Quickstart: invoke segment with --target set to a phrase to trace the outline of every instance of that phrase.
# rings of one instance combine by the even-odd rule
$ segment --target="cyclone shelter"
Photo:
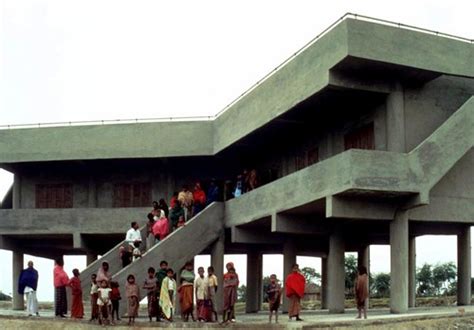
[[[279,253],[284,255],[284,275],[288,274],[298,255],[322,257],[322,305],[332,313],[344,313],[344,252],[358,252],[359,263],[369,266],[369,245],[389,244],[391,252],[391,285],[390,308],[393,313],[403,313],[415,305],[415,237],[423,235],[456,235],[458,260],[457,304],[466,305],[471,303],[471,254],[470,227],[474,220],[474,46],[470,40],[372,21],[345,17],[236,101],[225,111],[211,120],[148,122],[6,129],[0,130],[0,167],[14,173],[14,182],[0,209],[0,248],[13,251],[13,280],[15,293],[18,275],[23,266],[23,253],[52,259],[67,254],[86,254],[88,266],[81,274],[84,287],[88,287],[90,274],[98,269],[100,254],[109,261],[114,278],[123,284],[128,273],[134,273],[141,284],[149,266],[158,266],[159,260],[166,259],[175,270],[198,254],[209,253],[218,278],[222,278],[224,254],[247,254],[247,312],[257,312],[261,306],[262,254]],[[169,199],[173,191],[185,183],[197,180],[233,178],[243,167],[252,167],[267,178],[264,185],[239,197],[211,204],[188,223],[146,252],[141,259],[122,269],[117,251],[132,220],[144,225],[152,200]],[[14,293],[13,308],[22,308],[24,298]]]

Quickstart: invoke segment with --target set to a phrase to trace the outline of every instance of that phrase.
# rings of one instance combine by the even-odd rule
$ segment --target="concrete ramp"
[[[117,269],[117,263],[120,270],[113,272],[113,280],[119,282],[123,299],[120,306],[122,316],[126,312],[125,285],[127,276],[130,274],[134,275],[138,284],[141,288],[146,277],[148,268],[153,267],[159,270],[159,264],[161,260],[166,260],[176,273],[188,261],[192,259],[218,239],[223,232],[224,228],[224,204],[220,202],[214,202],[197,215],[187,222],[185,226],[175,231],[162,241],[155,245],[142,256],[142,258],[134,262],[122,270],[120,262],[115,261],[113,269]],[[146,297],[146,291],[140,288],[141,298]]]

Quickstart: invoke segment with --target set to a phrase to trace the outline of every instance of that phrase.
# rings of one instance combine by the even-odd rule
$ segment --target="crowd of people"
[[[198,268],[196,277],[193,263],[187,262],[179,274],[179,283],[176,282],[176,275],[166,261],[161,261],[158,270],[149,266],[146,279],[142,285],[137,284],[134,274],[129,274],[124,284],[127,307],[128,324],[133,325],[137,316],[141,297],[140,290],[146,290],[147,295],[149,320],[172,322],[178,296],[182,321],[217,322],[216,294],[219,287],[219,281],[212,266],[207,268],[207,277],[203,266]],[[188,190],[187,186],[183,186],[182,190],[173,194],[169,207],[163,198],[152,203],[152,210],[147,214],[146,250],[166,238],[169,233],[185,225],[187,221],[200,212],[208,205],[219,199],[219,187],[213,179],[206,194],[198,182],[192,191]],[[119,304],[121,299],[120,284],[112,279],[108,262],[104,260],[96,273],[91,276],[90,298],[91,310],[91,320],[103,325],[113,324],[120,319]],[[55,308],[56,317],[64,318],[67,313],[67,302],[66,287],[71,288],[72,297],[71,318],[80,319],[84,317],[83,295],[79,269],[74,269],[70,279],[63,268],[64,264],[62,258],[57,258],[54,266]],[[301,300],[304,296],[305,278],[300,272],[299,267],[296,263],[285,281],[285,291],[289,302],[288,309],[289,318],[300,322]],[[226,266],[227,271],[222,279],[224,301],[222,323],[235,322],[235,306],[239,281],[234,265],[231,261]],[[27,268],[21,272],[18,288],[19,293],[27,295],[27,315],[39,315],[36,294],[38,274],[30,260]],[[126,234],[126,246],[121,246],[119,252],[123,268],[139,259],[142,253],[142,236],[137,222],[132,222],[131,227]],[[358,311],[358,318],[367,317],[365,301],[368,297],[368,283],[367,270],[361,265],[355,287],[355,294]],[[271,275],[270,284],[266,289],[269,305],[269,320],[271,324],[273,315],[278,323],[278,312],[282,295],[282,289],[275,275]],[[258,183],[256,170],[239,174],[231,197],[237,197],[257,187]]]
[[[179,303],[182,321],[218,322],[216,299],[218,290],[223,290],[224,303],[223,307],[222,324],[235,322],[235,305],[237,301],[237,289],[239,285],[239,278],[232,261],[226,264],[226,272],[222,279],[222,289],[212,266],[208,267],[206,276],[204,267],[199,267],[195,276],[193,263],[187,262],[179,274],[179,283],[177,283],[175,271],[168,267],[167,261],[161,261],[157,271],[152,267],[148,267],[147,276],[142,285],[136,284],[135,274],[129,274],[124,285],[127,308],[128,324],[133,325],[138,314],[141,296],[139,290],[146,290],[148,319],[150,320],[173,322],[177,302]],[[91,313],[90,322],[96,321],[104,326],[111,325],[120,320],[119,308],[121,299],[120,284],[112,279],[108,262],[103,260],[96,274],[91,274],[90,297]],[[70,286],[72,295],[71,318],[84,319],[84,312],[82,287],[78,269],[72,271],[73,275],[70,279],[63,268],[64,264],[62,258],[57,258],[54,265],[55,311],[56,317],[65,318],[68,310],[66,288]],[[284,290],[288,299],[288,317],[300,322],[301,302],[305,292],[305,278],[300,272],[298,264],[294,264],[291,273],[286,277]],[[38,273],[33,266],[33,262],[29,261],[28,267],[21,272],[19,279],[18,292],[27,295],[27,312],[29,316],[39,316],[36,293],[38,282]],[[367,269],[363,266],[359,266],[354,289],[359,318],[367,318],[367,301],[369,294]],[[282,287],[273,273],[270,277],[270,284],[264,289],[267,295],[269,308],[269,323],[273,317],[278,324],[278,313],[282,298]]]

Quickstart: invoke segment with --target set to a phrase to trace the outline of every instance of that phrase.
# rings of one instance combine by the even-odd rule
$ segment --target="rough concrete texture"
[[[424,71],[469,77],[474,77],[473,48],[471,44],[446,38],[437,37],[419,32],[351,19],[346,19],[270,77],[212,122],[178,122],[47,128],[35,129],[7,130],[0,131],[0,163],[9,163],[33,161],[84,159],[107,159],[211,155],[224,149],[235,142],[311,96],[327,87],[329,83],[329,71],[339,62],[349,57],[401,66],[414,70]],[[156,147],[155,141],[160,141],[160,148]]]
[[[408,213],[405,211],[398,211],[394,219],[390,224],[390,274],[391,278],[390,287],[390,309],[392,313],[406,313],[408,309],[408,300],[409,264],[408,256],[409,252],[409,233],[408,235],[409,227]]]

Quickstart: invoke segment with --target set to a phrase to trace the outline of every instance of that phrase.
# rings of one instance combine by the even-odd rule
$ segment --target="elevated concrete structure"
[[[109,261],[114,278],[122,282],[130,272],[142,280],[147,268],[166,258],[176,270],[198,253],[210,253],[218,277],[222,278],[224,253],[244,253],[248,255],[248,313],[261,309],[261,255],[265,253],[284,253],[284,275],[289,273],[297,255],[320,256],[323,261],[323,305],[332,313],[344,312],[344,251],[359,252],[359,264],[370,265],[368,246],[376,244],[391,244],[391,312],[403,313],[414,305],[416,237],[423,235],[458,235],[458,304],[470,304],[470,227],[474,221],[474,50],[472,42],[368,21],[345,18],[235,102],[224,112],[211,120],[17,129],[0,130],[0,166],[14,173],[14,185],[0,211],[0,248],[16,251],[14,270],[16,277],[23,252],[50,258],[66,254],[86,254],[91,265],[81,273],[85,287],[90,274],[98,269],[97,254]],[[244,168],[256,168],[261,176],[262,186],[237,198],[226,199],[210,206],[181,229],[148,251],[141,259],[121,271],[117,250],[131,221],[145,222],[148,202],[168,197],[183,184],[215,178],[221,183],[236,176]],[[16,296],[14,306],[20,306],[20,297]],[[222,290],[218,295],[219,305],[222,301]]]

